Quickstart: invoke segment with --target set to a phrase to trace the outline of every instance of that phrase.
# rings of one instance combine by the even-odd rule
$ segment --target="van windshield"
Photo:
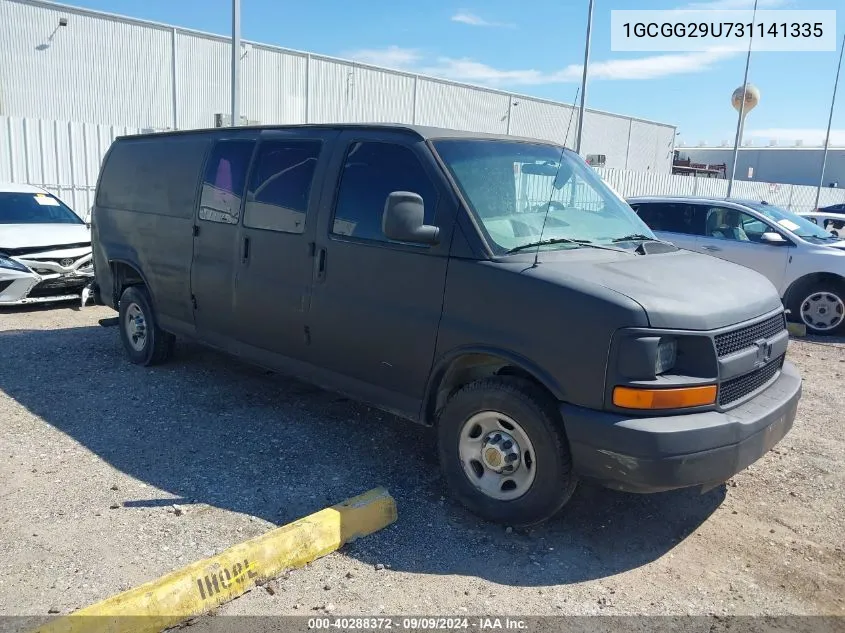
[[[495,253],[501,255],[542,240],[545,248],[578,248],[588,244],[636,247],[641,239],[656,239],[653,233],[620,196],[613,191],[585,161],[572,151],[551,145],[503,140],[461,139],[446,139],[433,142],[435,149],[447,166]]]
[[[54,196],[44,193],[0,192],[0,224],[84,224],[83,220]]]

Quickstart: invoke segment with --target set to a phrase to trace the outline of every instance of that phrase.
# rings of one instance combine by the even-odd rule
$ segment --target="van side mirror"
[[[776,232],[764,232],[761,237],[761,242],[772,245],[787,245],[788,241],[780,234]]]
[[[395,241],[433,245],[438,243],[439,235],[439,227],[424,224],[424,203],[422,197],[415,193],[403,191],[394,191],[388,195],[385,205],[382,223],[382,231],[388,239]]]

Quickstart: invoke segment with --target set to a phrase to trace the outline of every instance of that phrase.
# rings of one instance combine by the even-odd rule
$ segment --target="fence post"
[[[697,196],[698,194],[698,185],[697,181],[698,181],[697,173],[693,172],[693,178],[694,182],[693,191],[693,196]]]
[[[787,206],[788,210],[793,211],[793,197],[795,188],[794,186],[790,184],[789,187],[789,199],[788,204]]]

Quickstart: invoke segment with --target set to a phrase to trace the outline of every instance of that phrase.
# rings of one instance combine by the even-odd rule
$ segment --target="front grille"
[[[784,360],[784,355],[779,358],[774,360],[767,365],[750,373],[726,381],[720,385],[718,401],[720,406],[724,407],[742,398],[758,389],[770,381],[777,375],[781,368]]]
[[[63,295],[80,293],[82,289],[88,281],[88,279],[82,278],[57,278],[44,281],[38,284],[31,289],[27,296],[31,298],[42,298]]]
[[[781,313],[777,315],[758,323],[729,332],[717,335],[715,341],[717,353],[720,358],[728,355],[754,346],[755,341],[762,339],[769,339],[786,329],[785,313]]]
[[[36,263],[44,263],[59,264],[63,266],[68,267],[74,264],[81,259],[88,256],[85,254],[76,256],[59,258],[55,257],[45,258],[26,258],[30,261]]]
[[[0,281],[0,294],[8,288],[13,282],[13,280],[7,280],[3,281]]]

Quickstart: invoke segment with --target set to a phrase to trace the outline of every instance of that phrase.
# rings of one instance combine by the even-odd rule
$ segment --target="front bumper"
[[[29,261],[22,258],[14,258],[31,268],[28,271],[0,268],[0,305],[21,305],[79,299],[83,288],[91,282],[94,276],[89,256],[79,258],[68,267],[55,262],[39,261]],[[42,272],[32,271],[33,266]]]
[[[712,411],[662,417],[629,417],[562,404],[561,411],[569,441],[574,467],[579,476],[618,490],[647,493],[694,486],[708,487],[722,483],[760,458],[785,436],[792,427],[802,390],[801,376],[793,365],[786,361],[777,380],[757,396],[737,407],[725,412]]]

